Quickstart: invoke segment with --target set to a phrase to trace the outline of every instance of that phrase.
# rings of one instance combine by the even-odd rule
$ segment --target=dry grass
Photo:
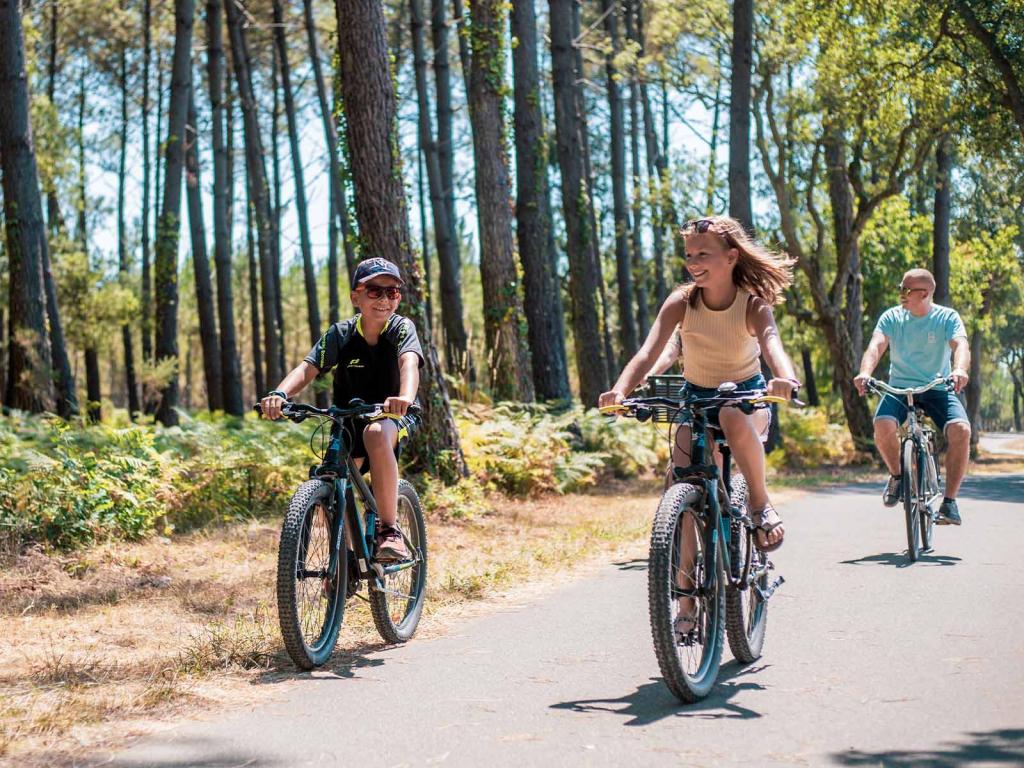
[[[262,700],[298,675],[282,652],[273,597],[278,527],[266,521],[232,526],[176,538],[101,546],[73,556],[56,557],[36,551],[19,556],[0,576],[0,759],[22,764],[67,764],[85,752],[145,728],[145,721]],[[440,633],[449,619],[464,614],[472,603],[532,583],[551,584],[601,558],[634,552],[645,538],[658,493],[657,481],[609,488],[597,493],[525,501],[491,498],[495,513],[464,522],[429,521],[430,577],[422,635]],[[351,601],[333,664],[341,669],[380,644],[364,603]]]

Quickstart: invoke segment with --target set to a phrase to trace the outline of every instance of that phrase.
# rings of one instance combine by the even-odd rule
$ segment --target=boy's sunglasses
[[[921,288],[911,288],[900,285],[899,288],[899,294],[902,296],[908,296],[912,294],[917,291],[921,291],[927,293],[927,289]]]
[[[384,286],[369,284],[361,286],[356,290],[364,290],[369,299],[377,300],[386,295],[389,300],[399,299],[401,295],[401,288],[394,286]]]

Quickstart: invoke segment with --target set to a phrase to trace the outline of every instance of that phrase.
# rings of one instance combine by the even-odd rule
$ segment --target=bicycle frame
[[[755,571],[751,570],[751,558],[747,558],[742,573],[737,573],[733,562],[731,521],[749,522],[745,515],[739,515],[731,504],[731,451],[726,441],[712,438],[703,409],[691,407],[691,465],[684,467],[673,467],[673,479],[700,485],[704,489],[705,509],[710,511],[705,548],[711,559],[704,575],[706,581],[700,586],[701,591],[712,590],[718,577],[717,558],[721,558],[729,586],[743,591],[752,585],[763,600],[767,601],[784,580],[780,577],[765,590],[755,583],[772,568],[767,560]],[[718,445],[722,460],[722,470],[713,461],[705,463],[709,439]],[[729,507],[728,515],[722,515],[722,499]]]

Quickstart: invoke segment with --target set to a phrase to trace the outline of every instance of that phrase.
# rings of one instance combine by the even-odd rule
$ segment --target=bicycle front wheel
[[[732,538],[731,554],[740,570],[739,574],[765,572],[744,589],[729,586],[726,590],[726,613],[727,633],[730,649],[737,660],[742,663],[750,663],[758,659],[761,655],[765,638],[767,618],[767,604],[755,587],[768,588],[767,563],[767,555],[753,545],[751,529],[738,521],[731,521],[730,534]],[[747,514],[747,485],[745,479],[737,473],[732,482],[731,504]]]
[[[937,476],[934,455],[928,450],[922,447],[919,452],[918,470],[919,474],[918,479],[919,486],[922,490],[922,498],[932,503],[936,498],[938,493],[937,484]],[[932,551],[934,521],[936,510],[932,509],[922,509],[920,515],[921,551]]]
[[[319,480],[309,480],[302,484],[292,498],[281,532],[278,557],[277,592],[279,623],[287,652],[297,666],[307,670],[326,663],[334,648],[343,616],[348,576],[344,527],[334,519],[339,513],[334,502],[332,483]]]
[[[398,508],[397,522],[406,539],[405,543],[412,555],[411,561],[385,566],[397,569],[386,574],[370,591],[370,604],[375,625],[382,638],[388,643],[398,643],[408,641],[415,633],[422,611],[426,585],[427,563],[427,542],[425,525],[419,498],[413,486],[402,479],[399,483],[397,504]]]
[[[717,677],[724,640],[725,618],[725,577],[720,559],[710,543],[704,511],[702,490],[690,484],[675,484],[664,493],[655,517],[650,544],[648,582],[649,610],[654,647],[661,672],[670,691],[683,702],[692,703],[705,697],[710,691]],[[713,568],[713,579],[708,577]]]
[[[917,447],[912,439],[905,439],[902,445],[902,466],[903,502],[904,506],[908,549],[908,557],[911,562],[916,562],[920,554],[920,516],[919,499],[921,494],[920,473],[920,465]]]

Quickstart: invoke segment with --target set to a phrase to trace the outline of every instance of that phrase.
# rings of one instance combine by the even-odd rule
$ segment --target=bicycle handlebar
[[[598,408],[600,412],[607,415],[628,414],[636,414],[637,410],[660,406],[677,409],[689,408],[706,409],[714,407],[739,407],[744,410],[748,408],[752,410],[769,407],[773,404],[789,403],[799,408],[806,404],[796,399],[789,400],[778,396],[768,395],[766,388],[757,390],[737,391],[703,397],[687,396],[680,398],[656,397],[641,397],[624,399],[620,404]]]
[[[323,416],[336,421],[352,417],[366,417],[370,420],[381,418],[388,418],[399,419],[400,415],[383,411],[383,404],[377,403],[366,403],[360,399],[354,397],[349,403],[348,407],[344,408],[333,405],[323,409],[308,404],[285,401],[281,410],[284,417],[296,423],[300,422],[311,416]],[[263,417],[263,411],[260,403],[253,404],[253,410]],[[415,413],[420,411],[420,407],[414,403],[409,406],[408,413]]]
[[[945,385],[948,389],[953,386],[953,379],[951,375],[947,377],[938,377],[927,384],[919,387],[900,388],[896,388],[883,381],[869,377],[865,383],[866,387],[876,393],[881,395],[888,394],[899,396],[907,396],[920,394],[931,390],[941,385]]]

